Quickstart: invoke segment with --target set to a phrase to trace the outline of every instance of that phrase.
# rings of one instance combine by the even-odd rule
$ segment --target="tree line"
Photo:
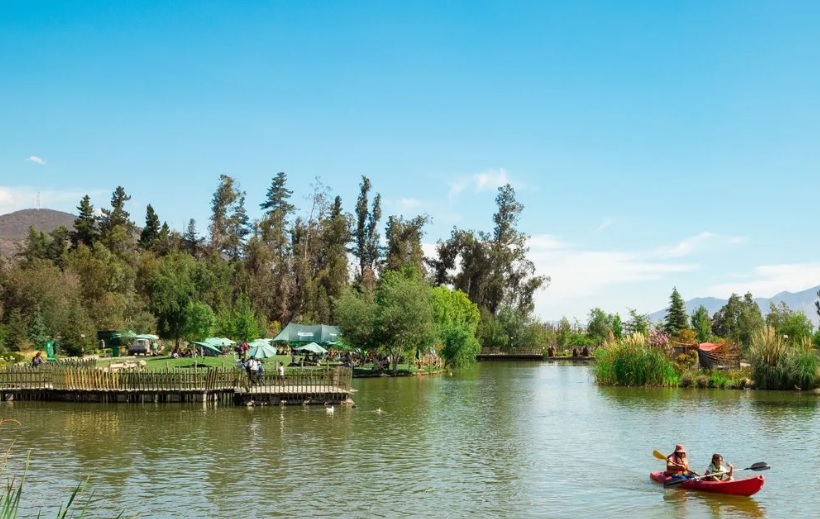
[[[370,179],[362,176],[353,212],[345,212],[342,199],[316,178],[304,208],[296,208],[284,171],[274,175],[260,205],[261,217],[252,221],[247,212],[247,196],[235,178],[221,174],[210,202],[210,219],[204,233],[192,218],[182,233],[170,229],[149,203],[141,227],[133,220],[128,207],[130,197],[123,186],[116,186],[108,205],[97,210],[87,194],[79,202],[73,227],[58,227],[47,234],[31,228],[15,259],[0,266],[0,347],[9,352],[41,347],[48,338],[57,338],[64,353],[77,354],[94,347],[97,330],[133,330],[139,333],[153,332],[177,344],[216,334],[242,340],[271,335],[288,322],[338,324],[355,346],[380,349],[397,359],[437,347],[454,363],[470,362],[481,344],[505,347],[536,343],[542,328],[533,317],[533,293],[547,285],[550,279],[537,273],[528,257],[527,235],[517,229],[522,208],[511,185],[499,187],[491,232],[454,228],[449,238],[438,240],[434,257],[426,257],[421,246],[429,216],[390,215],[383,221],[380,195],[374,192]]]

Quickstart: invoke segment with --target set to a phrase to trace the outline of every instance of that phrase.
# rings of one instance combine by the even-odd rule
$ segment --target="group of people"
[[[243,357],[239,361],[246,371],[251,384],[262,382],[265,369],[262,361],[252,357],[251,358]],[[285,368],[283,363],[279,361],[277,369],[277,379],[283,382],[285,378]]]
[[[666,475],[679,478],[693,478],[698,477],[700,475],[690,469],[685,447],[681,444],[677,444],[673,453],[668,456],[666,460]],[[714,453],[711,462],[701,479],[727,481],[733,479],[733,472],[734,468],[732,464],[727,462],[724,464],[723,456],[718,453]]]

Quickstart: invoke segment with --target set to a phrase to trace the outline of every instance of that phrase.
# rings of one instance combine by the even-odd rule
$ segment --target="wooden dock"
[[[580,355],[574,356],[552,356],[548,355],[547,351],[537,348],[528,349],[522,348],[507,350],[484,348],[476,357],[478,361],[501,360],[529,360],[550,361],[589,362],[595,359],[591,356],[584,356]]]
[[[267,374],[252,382],[244,371],[237,368],[170,369],[161,371],[127,370],[112,371],[98,368],[92,364],[67,364],[54,363],[36,368],[26,365],[10,366],[0,372],[0,400],[33,400],[110,403],[163,403],[208,402],[238,405],[351,404],[352,369],[342,367],[292,370],[280,379],[275,373]]]

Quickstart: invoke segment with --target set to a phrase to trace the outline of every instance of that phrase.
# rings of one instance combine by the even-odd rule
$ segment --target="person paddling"
[[[727,462],[724,466],[723,461],[723,457],[718,453],[714,453],[710,464],[705,473],[704,479],[709,480],[729,481],[733,479],[733,472],[734,468],[732,464]]]
[[[685,447],[681,444],[677,444],[674,452],[667,457],[667,462],[665,474],[669,476],[688,479],[698,475],[690,470]]]

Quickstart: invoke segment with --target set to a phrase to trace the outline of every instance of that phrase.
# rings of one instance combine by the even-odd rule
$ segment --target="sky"
[[[148,203],[173,228],[181,231],[192,217],[201,233],[207,230],[210,202],[221,174],[232,175],[247,194],[246,205],[253,219],[276,172],[284,171],[301,215],[317,181],[342,198],[346,210],[353,211],[363,174],[383,198],[383,217],[430,215],[424,242],[429,251],[455,227],[491,232],[497,187],[510,182],[524,208],[518,226],[531,237],[529,258],[552,282],[536,296],[536,314],[543,320],[585,320],[592,307],[627,316],[630,309],[647,314],[666,307],[674,287],[684,299],[750,293],[759,298],[820,285],[820,242],[817,238],[820,185],[820,37],[820,3],[807,1],[572,2],[456,1],[432,2],[347,1],[145,2],[4,0],[0,12],[0,214],[38,206],[72,212],[87,193],[96,207],[108,207],[114,189],[121,185],[132,198],[127,207],[140,226]]]

